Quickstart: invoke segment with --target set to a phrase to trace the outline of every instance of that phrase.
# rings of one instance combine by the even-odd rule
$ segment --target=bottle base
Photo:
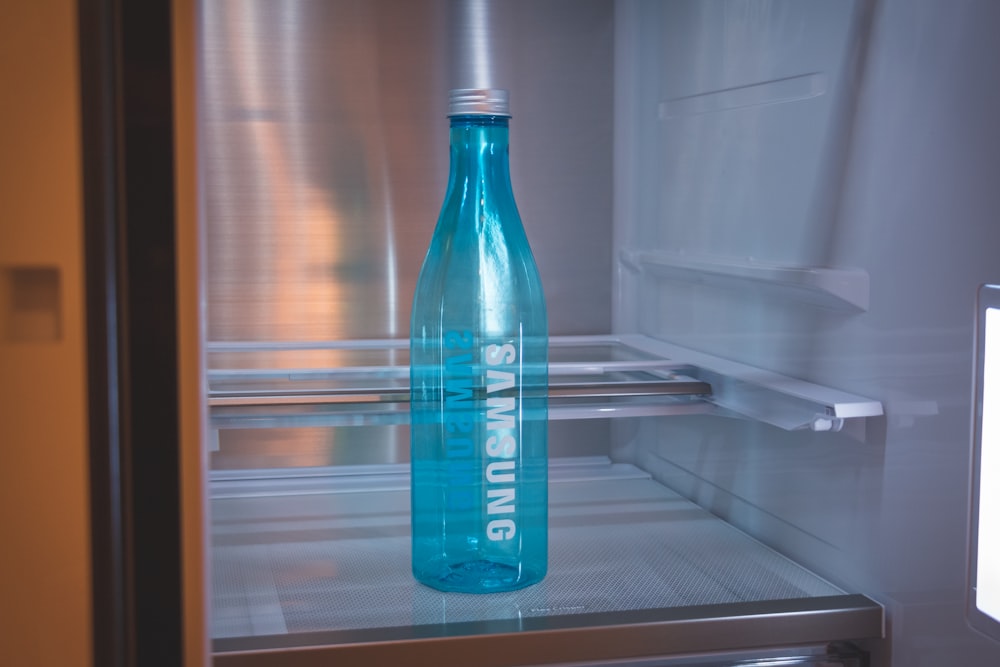
[[[514,591],[538,583],[544,576],[544,571],[539,572],[523,567],[514,566],[483,559],[454,563],[442,563],[419,571],[415,570],[414,575],[418,582],[440,591],[470,593],[488,593]]]

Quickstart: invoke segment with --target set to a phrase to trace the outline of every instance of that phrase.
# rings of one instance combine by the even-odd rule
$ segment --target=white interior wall
[[[616,139],[616,252],[642,249],[696,253],[717,263],[745,261],[742,248],[763,248],[774,265],[861,270],[869,277],[867,307],[838,307],[796,298],[767,284],[666,279],[622,264],[617,279],[616,329],[646,333],[882,401],[887,415],[847,434],[788,432],[744,421],[689,417],[643,423],[641,433],[652,445],[639,456],[660,478],[842,586],[868,594],[887,605],[891,649],[878,657],[883,666],[994,665],[1000,663],[1000,646],[971,632],[964,620],[973,312],[977,284],[1000,280],[1000,188],[1000,94],[996,88],[1000,5],[989,0],[879,0],[855,3],[852,28],[841,31],[848,87],[829,87],[818,97],[711,109],[684,127],[682,140],[664,135],[678,127],[658,120],[664,102],[690,104],[700,95],[824,71],[797,56],[785,70],[781,56],[793,57],[796,37],[839,29],[827,14],[836,3],[709,0],[698,2],[619,2]],[[801,158],[796,131],[827,132],[822,151],[842,151],[843,172],[814,170]],[[847,122],[769,124],[781,106],[787,115],[839,93],[831,109]],[[777,181],[758,169],[783,170],[798,163],[805,171]],[[789,209],[779,199],[799,202],[800,227],[790,226]],[[680,179],[685,179],[683,191],[657,195]],[[652,77],[661,85],[651,92],[642,86]],[[678,77],[687,82],[686,93],[673,89]]]

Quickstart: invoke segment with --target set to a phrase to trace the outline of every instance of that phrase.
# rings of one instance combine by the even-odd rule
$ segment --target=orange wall
[[[90,577],[83,296],[81,175],[78,118],[76,3],[72,0],[35,0],[0,3],[0,291],[1,325],[9,324],[16,305],[32,295],[11,296],[11,271],[38,265],[59,271],[59,295],[53,309],[61,323],[55,340],[13,340],[8,328],[0,325],[0,663],[9,665],[73,667],[91,665]]]

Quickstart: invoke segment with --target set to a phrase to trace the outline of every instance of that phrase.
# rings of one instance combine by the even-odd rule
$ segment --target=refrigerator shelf
[[[621,252],[620,257],[623,266],[635,272],[645,272],[658,277],[680,281],[700,283],[725,288],[744,288],[748,285],[758,286],[781,296],[823,307],[850,312],[863,312],[869,309],[869,275],[865,270],[809,266],[794,266],[755,261],[751,258],[741,260],[716,258],[652,251],[627,250]]]
[[[214,472],[211,478],[214,664],[221,666],[343,664],[387,664],[432,653],[443,664],[475,643],[476,654],[493,656],[481,664],[531,664],[601,659],[606,656],[649,655],[747,649],[882,636],[882,607],[862,596],[850,594],[813,574],[658,483],[640,469],[599,457],[555,459],[550,466],[550,571],[544,582],[520,591],[489,595],[443,594],[415,583],[409,571],[409,494],[407,466],[387,465],[308,469],[300,472],[250,471]],[[534,652],[544,638],[544,655]]]
[[[553,420],[711,413],[755,419],[786,429],[841,430],[846,420],[882,415],[882,403],[727,361],[639,335],[553,337],[550,348],[550,402],[548,418]],[[313,342],[209,343],[208,402],[213,429],[360,425],[408,423],[409,387],[408,344],[405,340]]]
[[[859,420],[884,415],[881,402],[829,387],[818,385],[643,336],[626,335],[619,337],[620,342],[645,354],[684,360],[689,366],[691,376],[712,385],[712,394],[708,400],[722,412],[738,415],[787,430],[840,431],[849,420]]]

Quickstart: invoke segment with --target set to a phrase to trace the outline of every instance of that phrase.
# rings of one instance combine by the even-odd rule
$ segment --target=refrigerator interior
[[[481,665],[628,660],[633,664],[853,664],[851,643],[872,652],[872,665],[996,664],[1000,647],[974,634],[964,622],[972,320],[976,285],[996,279],[998,98],[990,86],[1000,12],[991,2],[687,0],[325,1],[242,2],[203,0],[199,6],[199,139],[209,424],[212,636],[218,665],[321,664],[309,660],[475,659]],[[514,192],[545,285],[552,334],[550,572],[544,583],[517,593],[486,596],[443,595],[415,584],[409,572],[407,346],[410,299],[448,176],[446,90],[464,86],[502,86],[511,90],[511,166]]]

